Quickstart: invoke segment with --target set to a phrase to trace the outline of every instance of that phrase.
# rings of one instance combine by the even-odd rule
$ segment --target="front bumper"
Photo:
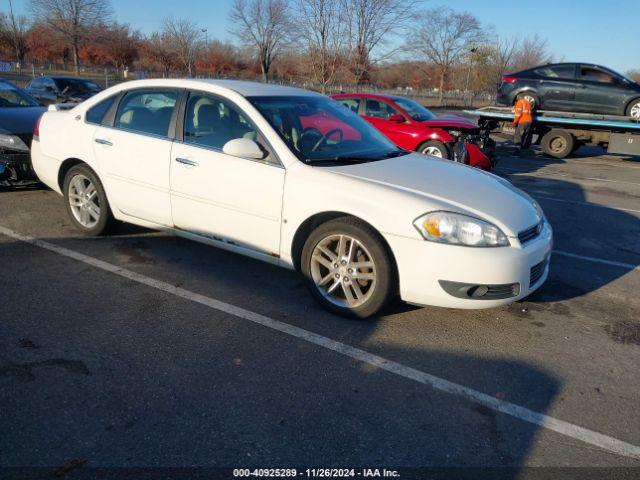
[[[510,304],[531,294],[546,281],[549,271],[549,261],[552,248],[552,229],[546,221],[544,228],[536,238],[522,246],[517,239],[510,239],[512,243],[511,247],[489,248],[476,248],[442,244],[392,235],[385,235],[396,261],[399,275],[401,299],[413,304],[465,309],[475,309],[490,308]],[[517,289],[512,289],[513,295],[505,298],[488,296],[475,298],[452,294],[442,287],[442,281],[473,286],[501,286],[518,284]]]
[[[10,185],[23,182],[29,182],[38,181],[31,164],[30,152],[18,152],[6,149],[0,149],[0,184]]]

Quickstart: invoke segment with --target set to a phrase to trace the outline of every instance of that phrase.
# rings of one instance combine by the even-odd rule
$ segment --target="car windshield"
[[[402,155],[408,152],[399,148],[347,107],[331,99],[320,96],[275,96],[273,97],[249,97],[248,100],[254,105],[288,145],[291,150],[299,159],[308,163],[373,161]]]
[[[100,90],[100,87],[95,83],[91,81],[81,79],[67,78],[58,78],[54,80],[60,91],[79,92],[77,93],[92,92],[96,92]]]
[[[408,114],[410,115],[413,120],[420,121],[425,121],[434,119],[437,116],[429,110],[423,106],[412,100],[405,98],[394,98],[393,101]]]
[[[38,102],[30,96],[10,83],[0,82],[0,108],[21,107],[28,107],[39,106]]]

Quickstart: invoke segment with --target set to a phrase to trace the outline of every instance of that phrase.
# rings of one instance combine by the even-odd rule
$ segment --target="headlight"
[[[489,247],[510,246],[509,241],[504,233],[497,227],[480,219],[460,214],[449,212],[439,211],[425,214],[415,220],[413,224],[426,240],[443,243],[479,247]]]
[[[5,134],[0,134],[0,148],[5,148],[14,150],[21,151],[29,152],[29,148],[18,136]]]

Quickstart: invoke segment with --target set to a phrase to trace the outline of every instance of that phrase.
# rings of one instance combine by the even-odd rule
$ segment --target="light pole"
[[[465,90],[465,97],[466,97],[469,91],[469,87],[471,71],[473,59],[473,54],[477,52],[477,48],[474,46],[472,46],[469,51],[468,62],[468,68],[466,81]]]
[[[205,47],[209,46],[208,45],[208,30],[205,28],[201,29],[201,31],[204,34],[205,38]]]

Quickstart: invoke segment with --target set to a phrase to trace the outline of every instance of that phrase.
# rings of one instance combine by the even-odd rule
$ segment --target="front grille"
[[[541,262],[533,266],[530,271],[530,277],[529,288],[533,287],[540,279],[544,273],[545,269],[547,265],[547,258]]]
[[[518,233],[518,237],[521,244],[524,244],[534,239],[539,235],[542,230],[542,221],[532,227]]]

